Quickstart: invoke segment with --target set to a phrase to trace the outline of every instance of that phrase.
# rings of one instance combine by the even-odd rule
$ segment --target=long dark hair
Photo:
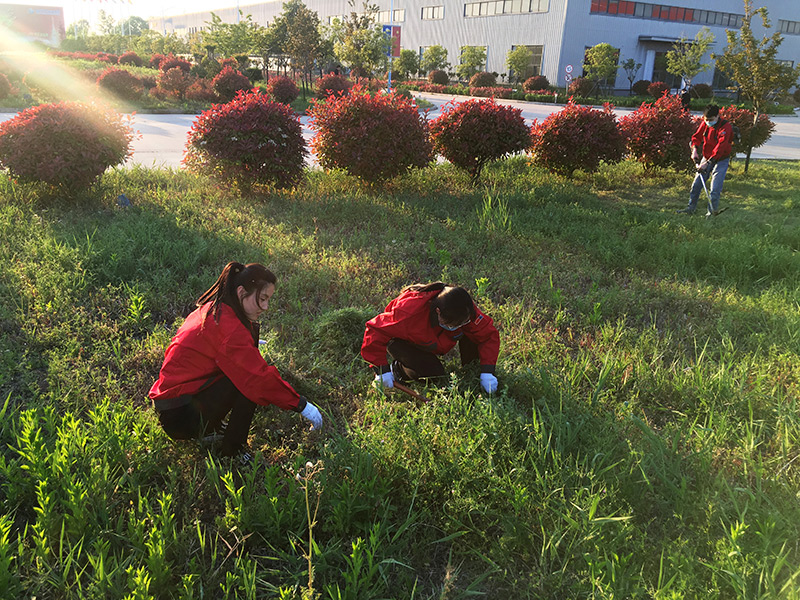
[[[237,291],[239,286],[243,286],[247,295],[258,293],[269,284],[275,285],[277,280],[275,275],[261,264],[251,263],[246,265],[236,262],[229,262],[225,267],[215,283],[204,293],[200,297],[196,303],[198,307],[208,303],[212,303],[211,312],[216,321],[218,308],[221,302],[231,306],[239,319],[245,324],[249,326],[249,320],[244,313]]]
[[[432,315],[438,307],[442,322],[449,323],[464,323],[467,319],[474,320],[476,316],[474,301],[466,289],[456,286],[449,286],[442,282],[435,282],[426,284],[411,284],[401,291],[430,292],[436,291],[440,292],[430,301]]]

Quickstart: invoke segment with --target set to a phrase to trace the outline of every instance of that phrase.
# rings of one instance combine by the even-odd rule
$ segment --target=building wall
[[[38,41],[52,47],[58,47],[65,36],[65,30],[63,8],[50,6],[37,6],[6,4],[0,4],[0,22],[22,38],[30,42]]]
[[[470,0],[372,0],[382,10],[405,10],[404,20],[393,24],[401,26],[401,46],[418,52],[423,47],[438,44],[446,48],[450,64],[457,65],[461,46],[487,46],[487,70],[505,74],[507,53],[516,45],[543,46],[542,73],[554,84],[563,85],[566,65],[574,65],[573,76],[580,76],[585,48],[604,42],[620,49],[620,62],[632,57],[643,66],[636,79],[652,79],[655,53],[671,50],[672,42],[682,37],[692,39],[705,24],[617,15],[598,12],[603,0],[549,0],[548,12],[471,17],[465,17],[465,5]],[[780,26],[787,30],[777,58],[795,63],[800,60],[800,2],[796,0],[765,0],[773,30]],[[150,19],[150,25],[154,30],[185,34],[202,29],[211,18],[210,12]],[[710,7],[702,0],[669,0],[667,7],[707,11],[711,8],[718,13],[743,15],[743,0],[718,0]],[[329,17],[346,15],[351,9],[345,0],[306,0],[306,6],[318,13],[322,22],[327,24]],[[282,11],[282,0],[239,7],[244,15],[252,15],[254,22],[266,25]],[[726,44],[726,25],[706,24],[716,38],[710,52],[721,52]],[[443,6],[443,19],[422,20],[422,8],[432,6]],[[236,22],[236,8],[228,8],[213,12],[226,22]],[[713,65],[710,70],[697,76],[693,82],[712,83]],[[621,68],[615,86],[626,89],[629,84]],[[760,19],[754,29],[757,36],[762,34]],[[704,62],[712,63],[709,55]]]

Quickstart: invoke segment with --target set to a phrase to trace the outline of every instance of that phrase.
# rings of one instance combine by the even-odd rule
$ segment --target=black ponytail
[[[442,282],[434,282],[426,284],[411,284],[401,291],[428,292],[439,292],[430,302],[432,318],[434,318],[436,309],[439,309],[439,314],[444,323],[462,323],[468,320],[474,320],[476,316],[474,301],[467,290],[461,287],[449,286]]]
[[[231,306],[239,319],[244,323],[249,325],[249,321],[246,317],[237,293],[238,286],[243,286],[247,295],[258,292],[269,284],[275,285],[277,280],[275,275],[261,264],[251,263],[246,265],[236,262],[229,262],[225,267],[215,283],[204,293],[200,297],[196,303],[198,307],[208,303],[212,303],[211,314],[217,319],[217,312],[221,303]]]

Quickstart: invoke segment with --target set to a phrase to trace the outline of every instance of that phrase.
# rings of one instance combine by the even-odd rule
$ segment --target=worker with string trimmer
[[[706,218],[713,217],[724,211],[719,209],[719,200],[732,153],[733,127],[731,123],[719,117],[719,107],[710,103],[705,109],[701,123],[693,135],[690,143],[692,154],[692,159],[696,166],[697,173],[691,187],[689,203],[687,207],[676,212],[690,215],[695,213],[697,203],[702,192],[705,189],[709,204]]]

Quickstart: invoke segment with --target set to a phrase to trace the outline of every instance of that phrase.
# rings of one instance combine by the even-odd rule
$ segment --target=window
[[[469,3],[464,5],[464,17],[489,16],[508,14],[539,13],[549,11],[549,0],[491,0],[479,2]]]
[[[543,55],[543,46],[539,45],[528,45],[526,46],[532,53],[530,62],[526,70],[518,80],[523,81],[530,77],[541,74],[541,70]],[[509,79],[516,76],[513,72],[509,74]],[[512,51],[521,46],[512,46]]]
[[[434,6],[422,7],[421,18],[423,20],[436,20],[443,19],[444,13],[444,6],[440,5],[441,6]]]
[[[394,18],[390,20],[390,11],[380,11],[375,14],[377,23],[403,22],[405,19],[405,9],[398,9],[394,11]]]
[[[693,9],[674,6],[626,0],[591,0],[589,13],[621,16],[677,22],[691,22],[733,28],[741,28],[743,15],[731,13]],[[538,12],[536,7],[542,4],[548,4],[550,0],[531,0],[534,7],[531,12]],[[780,30],[785,33],[789,32],[787,26],[787,30]],[[800,34],[800,28],[795,32]],[[785,23],[781,21],[781,26]]]
[[[784,20],[779,20],[779,32],[792,35],[800,35],[800,22]]]

